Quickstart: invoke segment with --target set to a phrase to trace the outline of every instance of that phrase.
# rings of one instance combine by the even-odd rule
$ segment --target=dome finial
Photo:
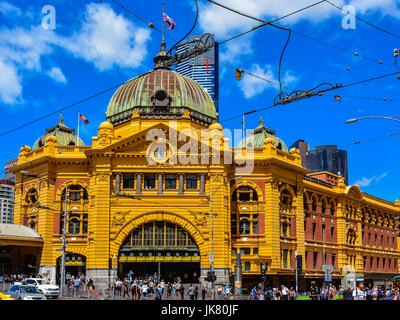
[[[262,114],[261,115],[259,124],[262,125],[264,125]]]
[[[59,122],[59,123],[63,123],[62,111],[61,113],[60,111]]]
[[[155,64],[155,68],[153,69],[158,69],[162,68],[167,69],[171,69],[170,67],[166,66],[165,65],[165,61],[166,62],[172,58],[167,52],[166,50],[165,33],[165,20],[166,22],[165,15],[165,3],[163,3],[163,23],[162,34],[161,49],[153,60]]]

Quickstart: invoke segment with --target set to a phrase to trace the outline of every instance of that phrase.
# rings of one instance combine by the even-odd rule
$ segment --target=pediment
[[[186,131],[179,131],[163,123],[158,123],[158,124],[131,135],[122,140],[113,143],[101,149],[101,152],[130,156],[146,156],[148,149],[153,143],[165,141],[167,145],[169,145],[171,151],[175,153],[179,152],[180,153],[185,151],[190,152],[197,149],[197,155],[202,154],[204,150],[209,150],[210,155],[212,153],[212,149],[202,141],[199,132],[195,135],[190,135],[190,133]]]

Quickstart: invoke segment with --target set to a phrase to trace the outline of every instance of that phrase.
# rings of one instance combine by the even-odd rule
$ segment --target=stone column
[[[137,195],[141,195],[142,193],[142,177],[143,173],[137,173],[136,176],[136,193]]]
[[[157,173],[158,180],[157,183],[157,193],[158,195],[162,195],[163,193],[163,173]]]
[[[184,173],[178,173],[179,185],[179,190],[178,194],[180,195],[184,195]]]
[[[200,195],[205,195],[205,187],[206,177],[206,173],[200,173]]]
[[[121,190],[121,174],[122,173],[118,172],[116,173],[115,174],[115,194],[120,194]]]

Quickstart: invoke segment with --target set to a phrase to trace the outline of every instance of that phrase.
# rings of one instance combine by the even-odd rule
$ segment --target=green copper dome
[[[280,138],[275,135],[275,131],[267,128],[264,124],[262,116],[261,115],[259,126],[255,129],[249,131],[249,135],[239,143],[238,147],[255,147],[255,148],[264,146],[264,141],[266,138],[270,138],[274,139],[275,143],[274,143],[277,148],[285,152],[288,152],[287,146]]]
[[[40,148],[44,146],[46,138],[49,136],[55,136],[57,139],[57,144],[63,146],[73,145],[77,145],[84,146],[84,142],[74,134],[75,130],[70,128],[66,126],[63,122],[62,114],[60,114],[59,121],[57,125],[51,128],[46,129],[46,133],[37,139],[33,146],[32,150]]]
[[[156,67],[155,69],[139,76],[128,81],[120,87],[114,94],[109,103],[106,113],[106,119],[115,125],[127,121],[131,118],[133,109],[137,109],[142,114],[146,114],[146,118],[157,118],[159,113],[165,116],[180,115],[184,110],[189,110],[192,119],[198,119],[199,123],[210,124],[216,121],[216,110],[213,101],[209,94],[199,83],[172,70],[166,67]]]

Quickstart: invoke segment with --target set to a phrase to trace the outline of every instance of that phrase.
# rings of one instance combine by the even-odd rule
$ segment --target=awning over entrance
[[[0,244],[3,245],[24,246],[35,247],[43,247],[43,238],[34,230],[28,227],[22,225],[12,224],[8,224],[0,223]]]

